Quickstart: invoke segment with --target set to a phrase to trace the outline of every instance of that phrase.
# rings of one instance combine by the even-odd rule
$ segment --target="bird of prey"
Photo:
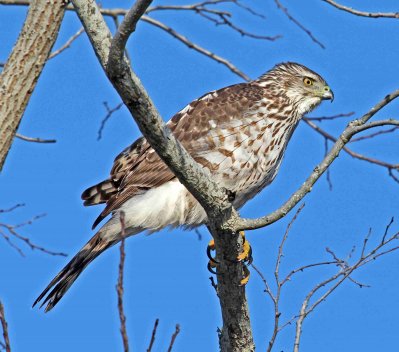
[[[237,210],[273,181],[279,169],[287,145],[301,118],[325,100],[333,100],[333,92],[322,77],[308,68],[298,63],[289,62],[279,64],[255,80],[230,86],[210,92],[190,103],[166,124],[189,153],[220,185],[235,194],[233,205]],[[110,218],[49,284],[33,305],[45,298],[41,306],[47,304],[45,310],[49,311],[55,306],[89,263],[104,251],[122,240],[120,215],[123,210],[125,217],[125,237],[147,232],[151,233],[167,227],[194,228],[207,222],[207,216],[203,208],[178,180],[145,139],[141,137],[116,157],[109,178],[87,189],[81,196],[87,206],[105,203],[105,208],[94,223],[93,229],[110,214]]]

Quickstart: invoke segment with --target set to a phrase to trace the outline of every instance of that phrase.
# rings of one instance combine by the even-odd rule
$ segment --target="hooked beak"
[[[329,86],[326,85],[323,89],[322,94],[321,96],[323,100],[331,100],[331,103],[334,99],[334,95],[332,91]]]

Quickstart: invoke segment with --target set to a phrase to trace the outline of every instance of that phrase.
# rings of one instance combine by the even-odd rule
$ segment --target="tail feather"
[[[109,198],[117,192],[117,187],[114,181],[110,180],[105,180],[87,189],[83,192],[81,197],[84,201],[84,205],[87,206],[95,205],[105,203],[109,200]]]
[[[101,238],[101,232],[99,232],[89,241],[57,275],[49,284],[36,300],[33,305],[34,306],[46,296],[46,297],[40,306],[40,308],[47,303],[45,310],[46,312],[52,309],[64,295],[74,282],[87,266],[91,262],[104,251],[120,241],[120,238],[116,238],[111,241]]]
[[[40,307],[46,305],[45,312],[50,311],[61,299],[79,276],[92,261],[103,252],[117,243],[121,240],[120,232],[118,231],[112,235],[106,232],[108,223],[95,235],[89,241],[56,276],[33,303],[33,307],[45,298]],[[131,231],[127,231],[129,237],[140,232],[140,229],[134,229]]]

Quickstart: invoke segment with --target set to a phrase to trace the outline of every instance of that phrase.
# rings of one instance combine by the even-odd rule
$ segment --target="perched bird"
[[[254,81],[233,85],[208,93],[189,104],[169,121],[167,125],[193,158],[223,187],[235,194],[233,206],[238,209],[273,181],[279,169],[286,147],[300,119],[326,99],[333,100],[333,92],[322,77],[301,64],[288,62],[279,64]],[[125,215],[125,237],[131,236],[146,231],[151,233],[166,227],[176,227],[193,228],[207,223],[207,215],[200,205],[163,162],[142,136],[116,157],[109,179],[87,189],[81,196],[87,206],[105,203],[105,208],[94,223],[93,228],[111,213],[110,218],[50,283],[34,303],[34,306],[45,297],[42,306],[47,304],[45,311],[51,310],[59,301],[88,264],[104,251],[121,241],[121,231],[120,214],[122,210]]]

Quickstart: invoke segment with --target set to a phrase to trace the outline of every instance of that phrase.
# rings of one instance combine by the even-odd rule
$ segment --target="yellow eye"
[[[303,80],[304,84],[307,86],[311,86],[313,84],[313,80],[307,77],[306,76]]]

